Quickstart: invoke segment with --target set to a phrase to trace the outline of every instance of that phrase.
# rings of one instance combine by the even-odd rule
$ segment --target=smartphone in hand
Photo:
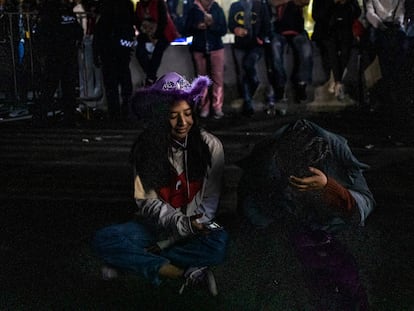
[[[202,224],[209,230],[213,231],[222,229],[223,227],[217,223],[213,221],[209,222]]]

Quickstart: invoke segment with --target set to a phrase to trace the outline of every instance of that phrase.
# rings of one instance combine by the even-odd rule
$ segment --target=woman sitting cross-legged
[[[180,294],[186,286],[192,283],[205,282],[212,295],[218,295],[215,280],[209,267],[223,262],[227,245],[228,235],[222,227],[212,229],[209,225],[215,217],[219,200],[224,162],[223,147],[219,139],[199,127],[195,118],[195,107],[210,82],[209,78],[202,76],[195,79],[191,84],[179,74],[172,72],[163,76],[151,86],[139,90],[131,100],[131,110],[141,117],[151,116],[145,129],[133,146],[131,156],[135,179],[134,183],[136,207],[135,218],[127,223],[112,225],[99,230],[96,234],[93,243],[95,251],[105,264],[103,271],[103,277],[117,276],[117,270],[128,271],[142,275],[156,285],[160,284],[162,278],[182,279],[184,283],[180,290]]]

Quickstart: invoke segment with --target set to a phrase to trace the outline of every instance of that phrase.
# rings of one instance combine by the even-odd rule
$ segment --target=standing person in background
[[[94,60],[96,66],[102,66],[102,70],[106,95],[108,106],[108,115],[110,119],[115,120],[121,118],[126,118],[128,115],[129,100],[132,93],[132,85],[130,68],[129,68],[131,53],[134,42],[135,31],[134,30],[134,16],[133,3],[129,0],[121,0],[117,1],[109,0],[104,0],[101,7],[100,17],[95,26],[95,32],[93,40]],[[119,86],[121,86],[121,94],[122,102],[120,102]]]
[[[344,100],[344,86],[342,82],[345,70],[349,61],[352,46],[354,42],[353,29],[353,23],[361,15],[361,8],[356,0],[314,0],[312,10],[312,16],[315,21],[315,26],[312,38],[320,43],[323,49],[327,53],[322,53],[323,57],[328,57],[327,61],[333,73],[334,81],[332,88],[333,92],[338,100]]]
[[[84,63],[83,63],[85,72],[83,74],[84,78],[86,78],[86,81],[84,94],[86,98],[91,99],[97,100],[102,98],[103,94],[103,84],[102,69],[97,67],[94,63],[93,46],[93,41],[96,23],[99,18],[99,9],[97,1],[91,1],[85,3],[85,8],[87,12],[86,19],[87,23],[86,28],[86,34],[83,41],[84,59]]]
[[[272,20],[272,35],[271,44],[273,59],[273,70],[274,74],[273,85],[275,97],[275,101],[283,99],[286,91],[287,77],[284,60],[285,46],[289,44],[293,50],[293,70],[291,79],[294,85],[296,101],[302,103],[307,101],[307,85],[312,82],[312,70],[313,66],[312,45],[309,39],[308,34],[304,27],[303,8],[309,4],[309,0],[270,0],[270,5]]]
[[[78,22],[81,26],[83,31],[83,37],[82,44],[80,47],[78,54],[79,77],[79,94],[80,98],[86,97],[86,74],[84,66],[84,53],[83,49],[87,31],[87,16],[85,8],[81,0],[75,0],[74,2],[75,4],[73,8],[73,12],[75,13]]]
[[[222,40],[227,31],[227,26],[223,10],[215,0],[196,0],[193,7],[190,9],[186,24],[185,36],[193,36],[193,40],[190,48],[198,75],[209,75],[213,82],[211,97],[208,92],[202,99],[200,107],[200,117],[205,118],[209,116],[211,109],[214,113],[214,119],[221,119],[224,115],[222,110],[224,98],[224,46]]]
[[[145,81],[145,85],[152,85],[157,79],[157,73],[161,63],[164,52],[168,47],[171,41],[175,40],[178,36],[175,26],[168,12],[166,4],[164,0],[142,0],[137,3],[135,14],[135,20],[136,28],[139,32],[137,39],[138,43],[136,50],[136,57],[146,76]]]
[[[72,3],[66,0],[56,1],[50,0],[46,0],[40,10],[39,15],[39,20],[36,39],[40,55],[41,69],[40,94],[34,105],[33,118],[33,122],[35,126],[47,126],[47,114],[49,109],[53,107],[55,94],[60,85],[62,93],[62,100],[64,115],[64,124],[70,126],[74,125],[74,116],[76,109],[76,88],[78,71],[77,60],[78,47],[83,37],[83,31],[75,16]]]
[[[222,143],[215,136],[200,128],[196,119],[195,109],[210,81],[207,77],[200,76],[191,83],[177,73],[173,72],[164,75],[151,86],[138,90],[131,100],[131,107],[138,117],[147,119],[148,124],[132,148],[131,159],[133,165],[136,209],[134,219],[126,223],[113,225],[100,229],[92,242],[97,255],[106,263],[102,270],[104,279],[117,276],[117,270],[129,271],[143,276],[153,284],[158,285],[165,279],[181,279],[184,283],[179,290],[181,294],[187,285],[205,282],[212,296],[218,294],[214,276],[209,267],[223,262],[227,247],[228,235],[226,231],[213,223],[213,227],[208,227],[216,216],[220,195],[222,178],[224,167],[224,155]]]
[[[404,28],[405,0],[366,0],[366,17],[368,21],[372,26],[372,40],[375,45],[381,71],[382,78],[379,82],[378,92],[380,93],[377,97],[381,100],[379,106],[389,112],[390,108],[389,105],[399,105],[392,97],[391,94],[395,86],[394,82],[398,81],[404,58],[404,49],[405,35]]]
[[[229,10],[228,25],[229,31],[235,34],[235,42],[233,46],[234,57],[236,61],[237,71],[239,72],[238,77],[243,97],[243,106],[242,114],[246,116],[251,116],[254,114],[253,97],[260,83],[259,80],[256,67],[263,54],[263,43],[268,39],[270,32],[270,22],[268,12],[266,5],[259,0],[240,0],[232,3]]]
[[[13,55],[12,51],[15,47],[15,41],[11,41],[11,31],[17,31],[17,27],[10,29],[10,17],[9,13],[17,10],[10,1],[4,0],[0,0],[0,68],[1,66],[0,75],[0,91],[3,95],[4,99],[9,100],[15,99],[14,79],[10,79],[15,75],[14,71],[13,64],[16,63],[15,52]],[[16,26],[12,22],[12,27]],[[17,33],[15,34],[17,37]]]

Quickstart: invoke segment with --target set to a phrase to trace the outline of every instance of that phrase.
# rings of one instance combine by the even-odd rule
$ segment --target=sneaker
[[[216,111],[214,115],[214,119],[218,119],[217,120],[222,118],[224,117],[224,113],[221,111]]]
[[[104,280],[111,280],[115,279],[119,276],[118,271],[114,268],[110,267],[106,265],[104,265],[101,269],[101,273],[103,281]]]
[[[328,91],[330,94],[334,94],[335,92],[335,88],[336,84],[335,81],[331,81],[328,86]]]
[[[335,97],[340,101],[344,100],[345,96],[344,91],[344,87],[342,83],[337,83],[335,86]]]
[[[266,109],[265,107],[265,113],[268,115],[273,116],[276,114],[275,103],[273,101],[269,101],[271,102],[268,102]]]
[[[217,287],[214,275],[211,270],[207,267],[190,267],[184,272],[185,281],[181,287],[180,286],[179,294],[183,294],[185,287],[197,285],[204,283],[206,284],[209,291],[212,296],[216,296],[218,293]]]
[[[155,78],[146,78],[144,84],[145,87],[148,87],[153,85],[157,79]]]
[[[199,115],[201,119],[202,118],[204,119],[207,118],[209,115],[209,111],[208,110],[206,111],[201,111]]]

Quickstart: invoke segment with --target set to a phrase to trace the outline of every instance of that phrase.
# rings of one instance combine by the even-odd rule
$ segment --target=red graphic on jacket
[[[184,172],[179,175],[174,175],[170,182],[170,185],[163,187],[159,190],[159,194],[161,198],[175,208],[179,208],[184,206],[191,202],[196,194],[201,190],[202,185],[202,181],[198,180],[190,181],[188,187],[188,193],[187,190],[187,183]]]

